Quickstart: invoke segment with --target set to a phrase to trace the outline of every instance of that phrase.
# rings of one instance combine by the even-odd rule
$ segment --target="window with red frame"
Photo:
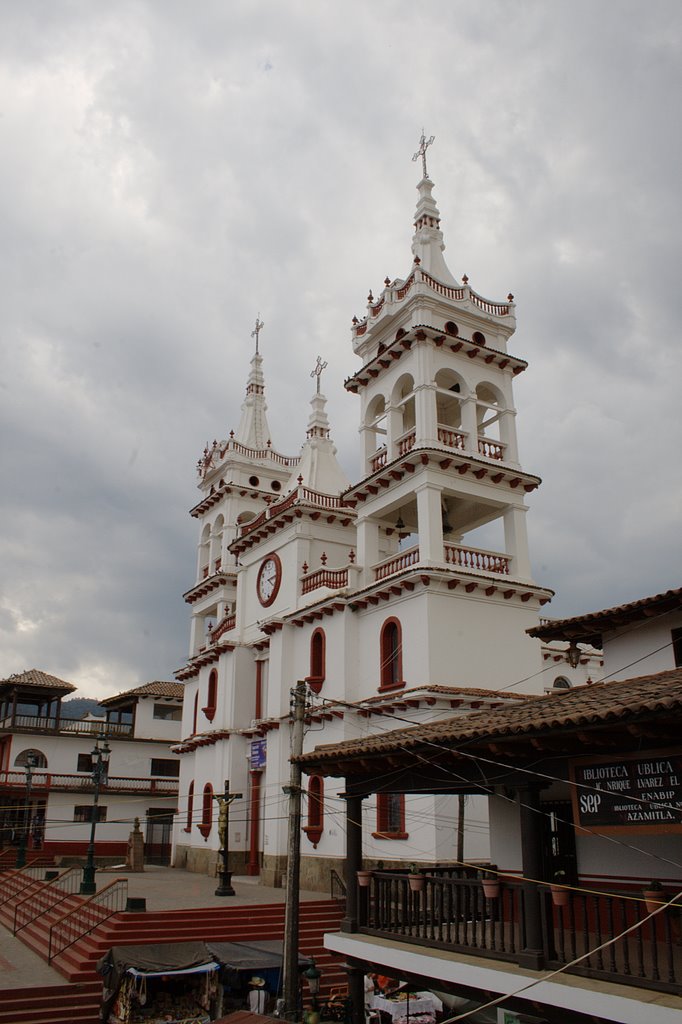
[[[202,817],[201,821],[198,825],[198,830],[206,841],[212,829],[213,807],[213,790],[211,784],[206,784],[203,791],[202,806]]]
[[[323,779],[319,776],[310,776],[307,793],[308,804],[307,824],[302,828],[311,842],[316,849],[322,834],[324,826],[324,788]]]
[[[307,681],[313,691],[317,693],[321,690],[325,678],[326,670],[326,636],[323,629],[318,628],[312,633],[310,644],[310,672]]]
[[[404,794],[377,794],[377,830],[372,837],[379,839],[408,839],[408,834],[405,830],[405,801]]]
[[[191,832],[193,813],[194,791],[194,781],[192,781],[189,786],[188,792],[186,824],[184,831],[187,833]]]
[[[402,633],[400,622],[394,618],[389,618],[382,626],[380,641],[380,689],[387,689],[394,688],[405,685],[402,675]]]
[[[192,735],[195,735],[197,731],[198,699],[199,695],[197,690],[197,692],[194,699],[193,716]]]
[[[202,709],[206,717],[209,721],[213,721],[215,714],[217,702],[217,685],[218,677],[217,670],[213,669],[210,673],[208,683],[207,702],[206,706]]]

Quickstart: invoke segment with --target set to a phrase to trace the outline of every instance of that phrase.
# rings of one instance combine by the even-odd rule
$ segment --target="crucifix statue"
[[[322,361],[321,357],[318,354],[316,365],[309,375],[312,377],[317,377],[316,388],[317,395],[320,393],[320,380],[322,372],[328,365],[327,361]]]
[[[264,323],[259,320],[260,314],[258,313],[256,320],[255,327],[250,336],[256,338],[256,355],[259,351],[259,336],[260,330],[264,327]]]
[[[421,155],[423,170],[423,177],[428,179],[428,175],[426,161],[426,152],[428,147],[434,142],[435,136],[432,135],[427,141],[425,137],[424,129],[422,129],[422,134],[420,140],[418,151],[412,157],[414,163]]]
[[[232,873],[228,868],[228,841],[229,807],[234,800],[242,798],[242,794],[230,792],[229,781],[225,781],[224,794],[212,796],[219,806],[218,833],[221,844],[220,854],[222,863],[219,873],[220,883],[214,894],[220,896],[236,894],[231,882]]]

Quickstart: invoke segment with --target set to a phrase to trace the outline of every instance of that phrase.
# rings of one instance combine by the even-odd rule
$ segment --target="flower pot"
[[[555,885],[550,885],[550,889],[554,906],[561,907],[566,907],[569,903],[570,894],[569,890],[561,886]]]
[[[368,887],[370,884],[372,873],[370,870],[358,870],[356,874],[357,874],[357,881],[359,886],[364,887]]]
[[[494,899],[499,897],[500,893],[500,880],[496,878],[494,879],[482,879],[481,883],[485,897],[489,899]]]
[[[660,909],[661,903],[666,902],[663,890],[643,890],[643,896],[647,912],[650,914]]]
[[[408,880],[409,886],[411,891],[418,892],[424,888],[425,878],[422,874],[408,874]]]

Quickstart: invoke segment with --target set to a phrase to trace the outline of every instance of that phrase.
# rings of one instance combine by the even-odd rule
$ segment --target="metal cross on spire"
[[[309,375],[312,377],[317,377],[316,388],[317,395],[320,393],[320,380],[322,372],[328,366],[327,362],[322,360],[318,354],[316,365]]]
[[[258,312],[257,316],[254,330],[252,331],[251,336],[256,338],[256,355],[259,351],[259,334],[261,329],[265,326],[263,322],[260,321],[260,315]]]
[[[424,129],[422,127],[422,134],[420,140],[418,151],[412,157],[414,163],[421,155],[423,170],[423,177],[428,179],[428,175],[426,161],[426,152],[428,147],[434,142],[435,136],[432,135],[427,141],[425,137]]]

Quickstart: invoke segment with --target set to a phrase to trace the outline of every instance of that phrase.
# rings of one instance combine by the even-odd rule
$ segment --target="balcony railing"
[[[424,874],[422,891],[412,891],[406,873],[373,872],[369,889],[359,889],[359,931],[391,940],[521,963],[526,929],[523,885],[513,880],[503,880],[498,898],[485,898],[479,880]],[[626,892],[571,892],[566,907],[554,906],[547,887],[543,890],[540,907],[544,949],[542,953],[546,967],[564,966],[572,973],[644,987],[678,992],[682,977],[679,907],[663,910],[650,920],[643,901]],[[567,966],[582,956],[578,964]]]
[[[480,549],[464,547],[445,543],[444,547],[445,559],[448,564],[464,568],[509,575],[511,558],[505,555]]]
[[[302,583],[302,594],[307,594],[319,588],[324,587],[332,589],[340,589],[348,586],[348,568],[336,569],[332,569],[322,568],[310,573],[303,578]]]
[[[105,731],[109,739],[125,736],[131,736],[133,732],[133,723],[108,723],[103,719],[89,721],[30,715],[17,714],[6,716],[0,719],[0,729],[8,729],[35,732],[63,733],[95,736]]]
[[[177,778],[154,778],[120,777],[109,776],[106,783],[102,787],[103,791],[111,792],[177,795],[179,786]],[[91,792],[93,788],[92,774],[88,772],[82,775],[38,771],[32,774],[32,790],[39,791],[52,789]],[[22,791],[26,790],[26,776],[24,771],[10,771],[0,771],[0,786]]]
[[[498,574],[509,575],[511,563],[510,556],[481,549],[464,547],[445,543],[443,556],[446,564],[466,569]],[[420,560],[420,550],[419,545],[405,550],[374,567],[374,576],[376,582],[410,567],[418,564]]]

